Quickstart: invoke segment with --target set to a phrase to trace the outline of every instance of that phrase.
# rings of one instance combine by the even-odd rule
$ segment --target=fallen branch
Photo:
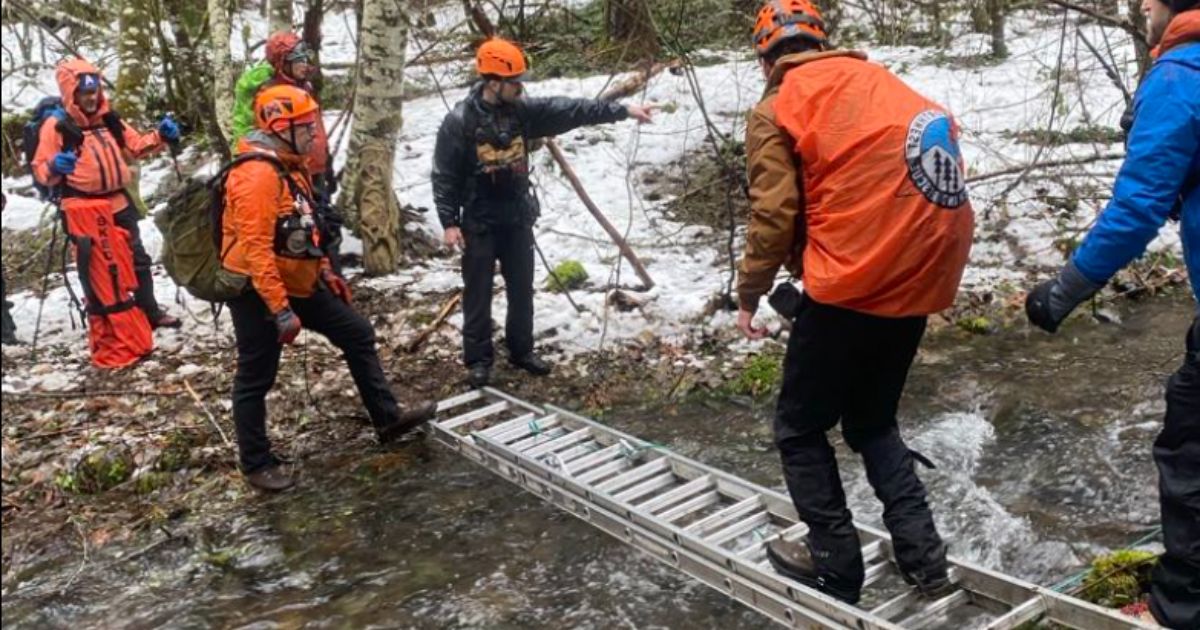
[[[1018,175],[1034,169],[1082,165],[1101,161],[1120,160],[1126,157],[1124,153],[1109,153],[1085,157],[1051,161],[1037,162],[970,177],[966,178],[967,183],[972,184],[1010,175]]]
[[[214,415],[208,409],[196,391],[191,385],[189,381],[185,379],[184,384],[187,391],[191,396],[196,404],[204,413],[212,425],[216,430],[227,447],[232,446],[230,441],[219,425]]]
[[[444,305],[435,319],[411,341],[406,345],[405,350],[408,353],[414,353],[445,321],[458,305],[461,301],[463,292],[459,291]]]

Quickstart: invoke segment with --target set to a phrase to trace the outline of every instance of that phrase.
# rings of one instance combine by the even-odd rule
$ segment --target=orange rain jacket
[[[75,92],[82,74],[100,74],[94,65],[84,59],[71,59],[60,64],[55,72],[65,112],[84,131],[84,140],[77,150],[78,158],[75,171],[66,177],[66,186],[87,197],[108,197],[114,214],[127,207],[129,201],[123,190],[131,178],[127,160],[146,157],[162,149],[166,144],[156,131],[141,133],[122,121],[125,150],[121,149],[102,119],[111,110],[109,102],[101,86],[97,111],[89,116],[82,111],[75,102]],[[42,184],[51,187],[64,183],[61,177],[51,172],[50,166],[56,154],[63,150],[63,137],[56,128],[57,118],[49,115],[40,127],[38,147],[32,163],[33,173]]]
[[[756,198],[750,233],[759,243],[748,248],[742,267],[773,274],[796,247],[795,222],[779,216],[766,202],[778,193],[763,192],[770,181],[804,208],[802,274],[805,292],[817,302],[884,317],[927,315],[951,306],[970,250],[974,218],[967,196],[955,122],[943,108],[912,90],[883,67],[866,62],[863,55],[824,53],[802,53],[780,60],[786,69],[773,104],[775,123],[790,143],[800,177],[794,194],[775,177],[755,178],[756,163],[750,165],[752,199]],[[774,229],[755,228],[762,215],[773,217]],[[754,291],[738,291],[742,302],[757,301]],[[748,137],[747,151],[752,161],[756,144]],[[765,262],[755,250],[768,252]]]
[[[299,259],[277,256],[274,248],[276,225],[279,217],[295,213],[296,205],[289,187],[272,164],[263,160],[250,160],[236,166],[228,173],[222,229],[223,233],[222,258],[225,269],[251,277],[252,284],[272,314],[276,314],[288,307],[287,297],[310,297],[315,292],[322,269],[329,266],[328,259]],[[254,144],[247,136],[239,141],[237,153],[241,155],[255,151],[272,154],[288,167],[292,179],[311,199],[312,189],[304,164],[305,158],[271,151]]]

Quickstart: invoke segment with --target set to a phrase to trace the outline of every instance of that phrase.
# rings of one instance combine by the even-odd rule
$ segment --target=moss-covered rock
[[[134,483],[138,494],[147,495],[152,494],[156,491],[168,485],[173,477],[172,473],[152,471],[148,471],[141,474],[136,477]]]
[[[1149,585],[1151,571],[1157,560],[1156,554],[1146,551],[1125,549],[1096,558],[1093,562],[1090,570],[1083,580],[1081,597],[1087,601],[1108,607],[1121,607],[1138,601]]]
[[[132,457],[127,450],[119,447],[97,447],[86,454],[70,469],[59,473],[55,479],[56,485],[62,490],[79,494],[100,494],[128,480],[132,475],[134,468]]]
[[[168,435],[164,446],[155,465],[156,472],[174,472],[187,467],[191,460],[192,439],[185,431],[174,431]]]
[[[546,283],[546,290],[553,292],[561,292],[565,290],[574,290],[582,287],[588,279],[587,271],[580,262],[573,260],[566,260],[559,264],[548,277]]]

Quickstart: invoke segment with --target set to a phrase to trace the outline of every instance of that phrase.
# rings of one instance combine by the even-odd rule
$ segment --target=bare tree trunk
[[[211,35],[213,86],[212,84],[213,104],[217,123],[226,138],[230,137],[232,129],[232,114],[234,103],[234,80],[230,51],[230,41],[231,25],[228,2],[224,0],[208,0],[208,24]]]
[[[294,21],[292,0],[269,0],[268,9],[269,31],[271,34],[283,31],[290,31],[293,29]]]
[[[1143,37],[1133,36],[1139,70],[1139,77],[1144,77],[1152,63],[1149,46]],[[1141,0],[1128,0],[1129,20],[1139,33],[1148,33],[1148,26],[1146,18],[1141,9]]]
[[[152,51],[151,24],[153,24],[150,0],[121,0],[118,7],[119,14],[118,23],[120,33],[117,47],[119,63],[118,76],[113,97],[114,106],[122,115],[131,120],[144,122],[146,118],[146,108],[147,84],[152,70],[151,66],[153,58]]]
[[[207,33],[205,12],[208,6],[187,0],[162,0],[164,17],[169,21],[174,42],[162,42],[160,53],[169,59],[177,82],[177,92],[181,99],[175,103],[176,112],[186,112],[187,118],[207,131],[209,148],[216,151],[226,162],[230,157],[229,145],[218,121],[213,98],[214,94],[210,78],[212,74],[203,50],[208,48],[207,44],[198,47],[193,41],[192,33],[203,34]]]
[[[655,57],[659,51],[659,42],[647,0],[607,0],[605,6],[607,33],[610,41],[626,46],[625,58],[635,60]]]
[[[323,88],[323,75],[320,62],[320,52],[322,45],[322,27],[325,4],[324,0],[307,0],[303,23],[302,38],[312,53],[312,61],[317,70],[310,79],[316,94],[320,95]]]
[[[395,148],[402,123],[403,86],[407,32],[403,4],[400,0],[364,0],[354,106],[354,118],[340,201],[350,224],[357,227],[363,241],[363,262],[367,275],[382,275],[395,272],[400,256],[401,211],[392,186]]]
[[[1006,28],[1007,0],[987,0],[988,15],[991,27],[992,51],[992,57],[999,59],[1007,58],[1009,54],[1006,41]]]

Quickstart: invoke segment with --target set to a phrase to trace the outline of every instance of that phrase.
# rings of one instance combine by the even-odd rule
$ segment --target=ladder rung
[[[556,460],[565,465],[569,465],[574,461],[578,459],[600,450],[600,446],[598,442],[590,440],[556,453]]]
[[[522,424],[514,427],[503,433],[497,434],[493,439],[511,449],[514,443],[525,439],[531,436],[541,435],[559,425],[558,416],[549,416],[541,418],[533,417],[533,413],[521,418],[527,420]]]
[[[534,431],[532,427],[534,423],[540,428],[542,419],[538,418],[536,414],[530,413],[518,417],[513,420],[511,426],[507,427],[504,431],[497,432],[488,437],[496,442],[503,445],[530,434]],[[509,424],[508,421],[503,424]]]
[[[889,574],[893,568],[892,564],[888,560],[884,560],[869,566],[865,570],[865,576],[863,588],[873,585]]]
[[[530,435],[507,444],[506,447],[517,452],[523,452],[533,447],[546,444],[565,436],[568,430],[559,426],[556,423],[550,426],[539,427],[536,432],[531,431]]]
[[[498,440],[499,437],[512,431],[512,430],[526,425],[537,417],[535,413],[528,413],[488,428],[479,432],[480,435],[491,440]],[[551,414],[547,419],[556,414]]]
[[[933,602],[899,624],[907,629],[915,629],[923,627],[951,609],[970,602],[970,596],[966,590],[958,590],[951,594]]]
[[[438,403],[437,410],[439,414],[452,408],[460,406],[464,404],[478,400],[484,397],[484,393],[478,390],[474,390],[469,392],[443,400]]]
[[[914,588],[909,588],[902,593],[877,606],[871,610],[871,614],[887,619],[891,619],[921,597],[920,592]]]
[[[705,539],[708,542],[714,545],[721,546],[770,522],[769,514],[765,511],[756,513],[752,516],[734,524],[729,526]]]
[[[863,563],[869,563],[880,557],[883,551],[883,540],[876,540],[876,541],[869,543],[862,548]]]
[[[626,488],[662,471],[670,468],[670,459],[660,457],[619,475],[597,486],[596,490],[608,493]]]
[[[638,499],[662,490],[673,485],[677,480],[676,476],[672,471],[667,471],[650,479],[625,490],[613,497],[618,501],[630,503]]]
[[[673,522],[699,510],[713,505],[719,502],[721,496],[716,490],[712,490],[691,499],[672,508],[656,516],[668,522]]]
[[[453,431],[460,427],[475,421],[500,413],[509,408],[510,404],[508,401],[500,401],[487,406],[455,417],[439,423],[442,428],[448,431]]]
[[[1046,611],[1046,605],[1043,599],[1038,596],[1014,607],[1007,613],[991,621],[983,630],[1013,630],[1041,616]]]
[[[774,538],[774,535],[761,540],[755,541],[754,543],[736,552],[739,557],[744,559],[749,562],[757,564],[766,558],[766,546],[768,541]]]
[[[730,522],[741,518],[751,513],[761,505],[761,499],[757,494],[728,506],[717,512],[693,523],[685,528],[687,532],[703,536],[707,531],[721,527]]]
[[[590,428],[583,428],[565,435],[551,442],[530,448],[522,453],[523,455],[534,458],[546,453],[557,451],[565,447],[579,442],[589,437],[590,433]]]
[[[581,483],[590,485],[614,474],[620,474],[633,466],[624,455],[621,454],[611,461],[588,471],[577,476],[577,480]]]
[[[586,455],[568,464],[568,474],[576,475],[594,466],[602,463],[611,459],[613,455],[624,457],[621,453],[622,447],[618,444],[614,444],[588,455]]]
[[[713,483],[710,475],[704,475],[689,482],[651,499],[638,506],[639,509],[653,513],[710,487]]]

